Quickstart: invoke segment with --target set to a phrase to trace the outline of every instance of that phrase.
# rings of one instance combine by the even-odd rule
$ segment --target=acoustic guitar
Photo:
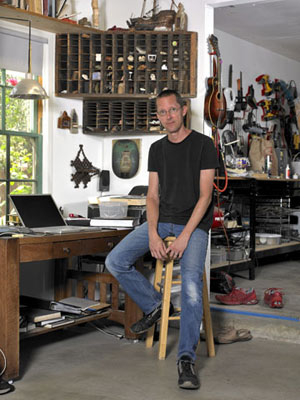
[[[207,79],[207,89],[205,98],[204,113],[204,119],[211,127],[220,129],[224,128],[227,122],[227,114],[226,99],[224,95],[224,92],[221,86],[221,62],[220,53],[218,45],[218,40],[216,36],[210,35],[208,39],[209,50],[209,54],[213,56],[213,76]]]

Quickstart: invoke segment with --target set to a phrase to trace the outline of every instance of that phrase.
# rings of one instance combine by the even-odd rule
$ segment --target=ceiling
[[[215,28],[265,48],[289,58],[300,62],[300,0],[269,0],[264,2],[253,2],[246,4],[219,7],[214,9]]]

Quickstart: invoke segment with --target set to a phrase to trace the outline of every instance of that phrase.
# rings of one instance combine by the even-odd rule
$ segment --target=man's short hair
[[[162,91],[157,95],[156,100],[161,98],[168,97],[172,95],[174,95],[176,98],[177,103],[182,107],[185,105],[186,105],[186,103],[185,101],[177,91],[170,89],[166,89]]]

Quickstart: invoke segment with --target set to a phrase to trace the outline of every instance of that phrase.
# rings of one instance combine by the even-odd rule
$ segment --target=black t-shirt
[[[202,169],[216,169],[219,165],[217,155],[212,139],[205,135],[193,130],[181,143],[173,143],[169,141],[167,136],[153,143],[150,148],[148,162],[148,172],[158,172],[160,191],[159,222],[168,222],[176,224],[185,225],[188,221],[199,198],[200,193],[200,174]],[[207,232],[211,228],[213,215],[213,201],[197,227]]]

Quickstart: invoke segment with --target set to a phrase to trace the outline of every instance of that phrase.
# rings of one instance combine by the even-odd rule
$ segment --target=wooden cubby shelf
[[[80,34],[74,33],[57,34],[56,41],[56,86],[55,91],[57,96],[66,97],[105,97],[109,96],[147,98],[154,96],[165,88],[177,90],[182,96],[187,98],[196,96],[196,72],[197,34],[193,32],[165,32],[99,31],[99,33],[84,32]]]
[[[107,98],[95,99],[83,99],[83,133],[90,134],[96,134],[104,136],[126,135],[131,133],[136,134],[166,134],[158,119],[156,113],[156,99],[134,98],[109,99]],[[188,112],[185,118],[185,126],[190,127],[190,101],[186,98],[186,103],[188,106]]]

